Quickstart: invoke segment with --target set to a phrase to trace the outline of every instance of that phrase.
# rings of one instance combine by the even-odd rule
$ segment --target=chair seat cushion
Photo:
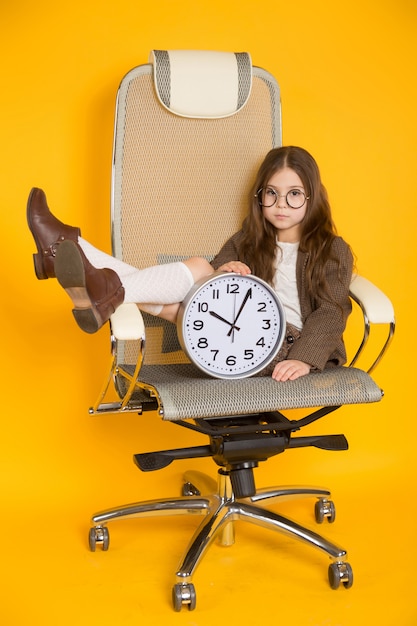
[[[294,381],[278,382],[269,377],[256,377],[237,380],[223,380],[211,378],[190,364],[177,364],[173,365],[144,365],[140,372],[140,380],[148,386],[154,388],[159,399],[162,410],[163,419],[173,421],[192,418],[207,418],[267,412],[277,410],[369,403],[380,401],[383,395],[382,391],[367,373],[359,369],[344,367],[335,367],[319,373],[312,373]],[[136,401],[146,402],[149,398],[149,394],[146,390],[135,393],[134,397]],[[121,366],[127,371],[133,374],[133,366]]]

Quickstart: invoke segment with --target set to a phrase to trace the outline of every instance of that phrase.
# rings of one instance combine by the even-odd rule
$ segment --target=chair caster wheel
[[[329,523],[334,523],[336,516],[336,511],[334,503],[332,500],[328,500],[325,498],[320,498],[315,504],[315,518],[317,523],[322,524],[325,518],[326,518]]]
[[[94,552],[97,544],[101,544],[103,552],[109,550],[109,532],[107,527],[103,527],[97,526],[99,527],[92,527],[89,532],[89,546],[91,551]]]
[[[336,562],[329,565],[328,576],[330,585],[332,589],[337,590],[341,582],[346,589],[350,588],[353,584],[353,572],[351,567],[349,563],[345,562]]]
[[[173,607],[176,612],[180,612],[183,606],[188,606],[189,611],[195,610],[196,606],[196,594],[194,586],[192,583],[184,584],[178,583],[174,585],[172,592]]]

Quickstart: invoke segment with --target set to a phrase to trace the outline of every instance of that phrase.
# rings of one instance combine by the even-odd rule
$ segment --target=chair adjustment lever
[[[322,449],[336,451],[348,450],[348,442],[346,438],[342,433],[338,435],[309,436],[292,438],[289,442],[288,447],[289,448],[309,447],[310,446]]]
[[[174,460],[205,457],[208,457],[212,455],[212,451],[210,445],[206,445],[204,446],[200,446],[169,450],[146,453],[135,454],[133,458],[135,463],[139,468],[140,470],[145,472],[158,470],[166,467],[171,464]]]

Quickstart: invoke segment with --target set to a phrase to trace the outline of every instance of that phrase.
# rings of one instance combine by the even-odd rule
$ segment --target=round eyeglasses
[[[284,194],[280,195],[275,189],[269,186],[260,189],[256,192],[255,196],[258,200],[260,206],[268,208],[274,206],[278,201],[280,197],[284,197],[289,208],[298,209],[302,208],[308,198],[304,192],[298,189],[293,189]]]

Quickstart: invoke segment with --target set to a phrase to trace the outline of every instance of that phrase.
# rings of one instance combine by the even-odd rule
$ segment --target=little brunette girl
[[[310,372],[344,364],[346,360],[343,334],[350,309],[349,288],[352,275],[353,259],[349,246],[336,233],[327,196],[316,162],[307,151],[298,147],[290,146],[273,149],[266,156],[259,170],[252,190],[249,211],[241,229],[228,240],[211,263],[200,257],[193,257],[185,261],[154,266],[140,270],[97,249],[81,237],[80,229],[63,224],[49,210],[44,192],[37,188],[31,190],[27,207],[28,223],[38,250],[34,257],[37,279],[56,278],[73,301],[73,314],[80,328],[89,333],[96,332],[123,302],[134,302],[141,309],[175,323],[180,304],[194,283],[218,270],[245,274],[252,273],[269,283],[276,291],[285,309],[287,324],[286,342],[268,371],[276,381],[293,380]]]

